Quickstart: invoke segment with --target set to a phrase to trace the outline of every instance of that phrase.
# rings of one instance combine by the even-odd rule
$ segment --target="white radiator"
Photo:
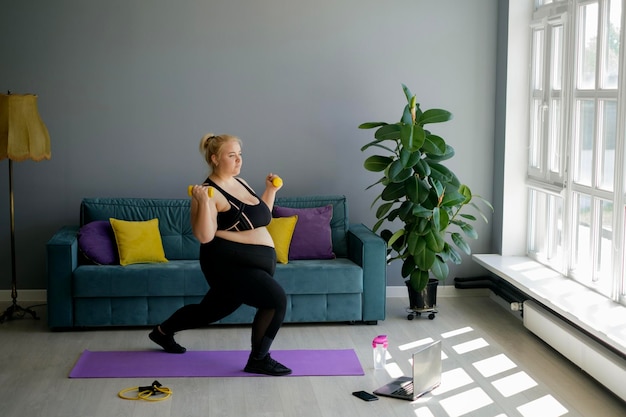
[[[626,361],[591,338],[532,301],[524,301],[523,318],[524,326],[559,352],[626,402]]]

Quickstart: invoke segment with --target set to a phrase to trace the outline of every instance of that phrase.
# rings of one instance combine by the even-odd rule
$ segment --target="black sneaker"
[[[182,346],[175,342],[173,335],[164,335],[155,327],[149,335],[149,338],[154,342],[162,347],[166,352],[171,353],[181,354],[186,352],[186,348]]]
[[[252,373],[269,375],[274,376],[283,376],[291,374],[292,370],[286,367],[280,363],[275,360],[271,358],[270,354],[268,354],[262,359],[254,359],[250,357],[244,369],[245,372]]]

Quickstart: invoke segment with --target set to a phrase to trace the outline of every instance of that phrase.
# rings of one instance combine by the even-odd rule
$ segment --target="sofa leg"
[[[370,320],[372,321],[365,321],[365,324],[370,325],[376,325],[379,323],[375,320]]]

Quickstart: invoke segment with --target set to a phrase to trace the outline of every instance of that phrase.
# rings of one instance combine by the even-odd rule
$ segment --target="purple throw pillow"
[[[109,221],[93,221],[81,227],[78,233],[78,245],[83,254],[90,260],[97,264],[106,265],[119,264],[119,256],[117,250],[114,233],[111,225]]]
[[[333,213],[333,205],[328,205],[323,207],[303,208],[291,208],[275,206],[273,212],[275,217],[289,217],[294,215],[298,216],[289,250],[289,260],[308,259],[331,259],[335,258],[332,246],[332,239],[330,223]]]

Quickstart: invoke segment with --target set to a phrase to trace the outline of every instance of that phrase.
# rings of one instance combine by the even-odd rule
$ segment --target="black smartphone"
[[[374,401],[379,399],[378,397],[372,394],[365,391],[356,391],[351,394],[365,401]]]

